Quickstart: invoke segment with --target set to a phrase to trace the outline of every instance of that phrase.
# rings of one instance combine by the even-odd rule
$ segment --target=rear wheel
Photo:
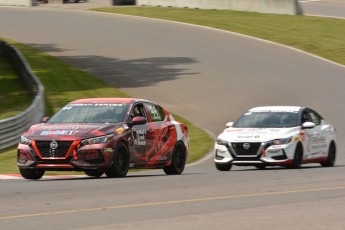
[[[120,177],[124,177],[128,174],[130,156],[128,148],[126,144],[122,142],[119,142],[114,152],[113,157],[113,161],[111,167],[104,173],[110,178]]]
[[[301,144],[298,144],[296,147],[295,153],[294,154],[294,158],[292,164],[288,167],[291,168],[297,169],[301,167],[303,160],[303,149]]]
[[[327,160],[322,162],[320,162],[321,166],[326,167],[330,167],[334,166],[336,158],[336,147],[333,141],[330,145],[328,153]]]
[[[172,156],[171,165],[163,168],[164,172],[168,175],[174,175],[181,174],[183,171],[185,167],[186,157],[186,151],[184,147],[181,143],[178,143],[175,148]]]
[[[96,170],[88,170],[84,171],[87,176],[96,177],[98,178],[99,177],[103,175],[104,173],[104,171]]]
[[[43,174],[44,176],[45,170],[39,169],[19,169],[21,174],[23,178],[28,179],[38,180],[38,179],[42,178]]]
[[[217,170],[222,171],[230,171],[231,167],[232,169],[232,164],[230,163],[223,164],[215,163],[215,165],[217,169]]]

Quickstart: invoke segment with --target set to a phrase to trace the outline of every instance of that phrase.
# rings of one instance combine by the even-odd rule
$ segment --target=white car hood
[[[281,138],[286,138],[292,136],[298,129],[297,127],[289,128],[233,128],[232,127],[225,129],[219,136],[219,138],[227,141],[234,142],[263,142]]]

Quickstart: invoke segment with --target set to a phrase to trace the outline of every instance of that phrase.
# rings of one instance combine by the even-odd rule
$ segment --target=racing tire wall
[[[26,130],[33,124],[39,123],[45,112],[44,87],[37,77],[32,71],[29,65],[20,51],[15,47],[11,45],[4,41],[0,40],[0,55],[9,61],[13,66],[24,85],[31,95],[32,101],[29,107],[19,114],[13,117],[7,118],[0,120],[0,150],[16,145],[19,141],[21,134]]]

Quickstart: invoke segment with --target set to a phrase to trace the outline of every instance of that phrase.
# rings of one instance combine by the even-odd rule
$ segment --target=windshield
[[[89,103],[85,104],[69,104],[64,107],[53,116],[49,121],[49,123],[114,123],[123,122],[125,118],[127,111],[129,107],[129,104],[123,104],[101,103]]]
[[[293,127],[298,126],[298,113],[296,112],[276,112],[269,111],[265,112],[248,112],[243,115],[234,123],[233,127],[250,128],[250,127],[257,128],[274,128]]]

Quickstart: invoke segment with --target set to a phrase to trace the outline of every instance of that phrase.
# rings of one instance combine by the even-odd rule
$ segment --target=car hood
[[[59,140],[79,140],[99,136],[106,135],[112,133],[116,133],[117,130],[122,129],[123,131],[124,124],[58,124],[40,123],[42,124],[32,125],[28,132],[23,135],[29,139],[38,140],[52,140],[50,139]]]
[[[225,129],[219,136],[221,139],[232,142],[263,142],[272,140],[280,138],[285,138],[291,136],[300,129],[298,127],[288,128],[233,128],[232,127]]]

